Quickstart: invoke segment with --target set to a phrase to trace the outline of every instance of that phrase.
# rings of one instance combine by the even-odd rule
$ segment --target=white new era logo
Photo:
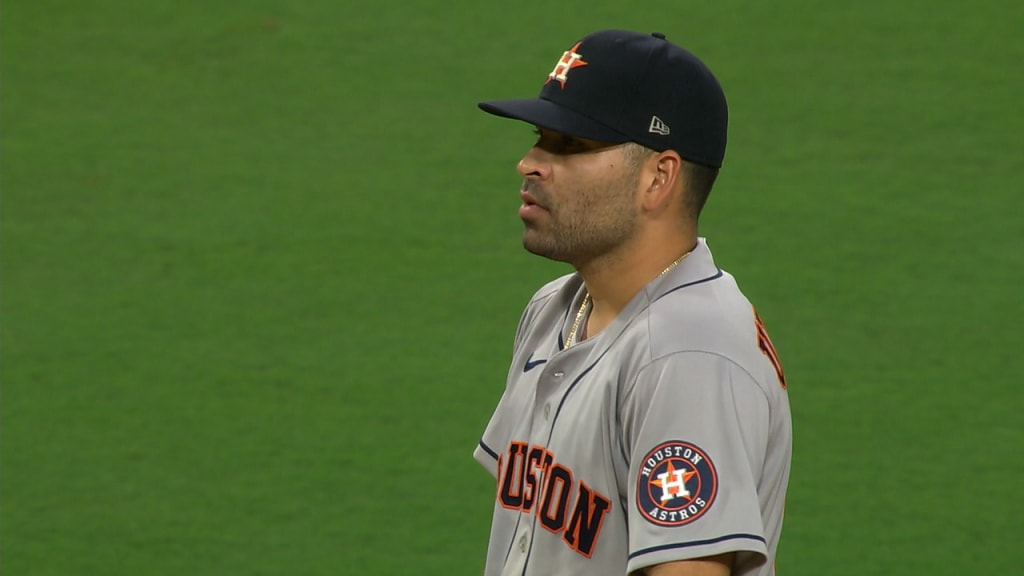
[[[656,116],[652,116],[649,128],[649,132],[662,135],[670,135],[670,129],[668,125],[663,122],[660,118]]]

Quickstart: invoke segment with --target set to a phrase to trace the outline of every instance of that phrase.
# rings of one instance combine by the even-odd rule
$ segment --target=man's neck
[[[635,249],[622,253],[611,253],[578,268],[591,301],[591,309],[584,334],[588,337],[595,335],[610,324],[643,287],[675,265],[697,245],[696,235],[679,238],[675,241],[664,241],[655,249],[647,251]]]

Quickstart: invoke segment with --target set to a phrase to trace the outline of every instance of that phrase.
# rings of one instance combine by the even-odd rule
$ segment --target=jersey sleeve
[[[633,386],[624,393],[621,406],[623,450],[628,460],[629,572],[665,562],[703,557],[736,551],[738,564],[756,565],[766,561],[767,549],[757,490],[769,432],[769,402],[763,391],[746,371],[724,356],[703,352],[678,352],[655,361],[639,371]]]

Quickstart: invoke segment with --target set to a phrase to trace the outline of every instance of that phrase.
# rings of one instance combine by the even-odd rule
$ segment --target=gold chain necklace
[[[578,311],[565,344],[566,350],[576,342],[576,335],[580,324],[584,316],[591,299],[590,294],[588,290]],[[693,252],[693,249],[680,257],[664,269],[657,277],[661,277],[678,265],[684,259]]]

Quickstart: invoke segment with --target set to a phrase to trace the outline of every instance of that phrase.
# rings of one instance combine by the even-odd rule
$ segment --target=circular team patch
[[[643,517],[650,522],[662,526],[680,526],[698,519],[711,507],[717,493],[717,471],[705,452],[692,443],[680,441],[669,441],[661,444],[649,452],[641,463],[637,484],[637,506]]]

